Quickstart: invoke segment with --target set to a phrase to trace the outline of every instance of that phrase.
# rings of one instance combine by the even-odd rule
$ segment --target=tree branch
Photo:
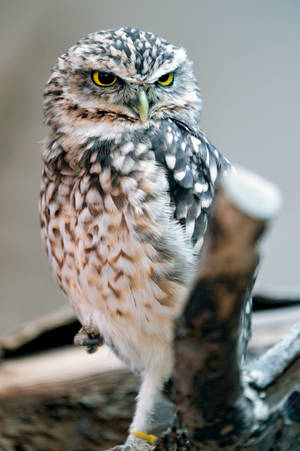
[[[261,401],[264,374],[268,385],[281,375],[284,369],[290,368],[299,352],[299,326],[285,339],[258,361],[252,363],[244,374],[240,369],[243,340],[241,336],[250,313],[246,304],[252,288],[258,260],[258,244],[269,222],[277,213],[280,202],[277,190],[267,182],[247,172],[241,171],[238,175],[230,174],[217,192],[213,210],[203,249],[200,256],[196,280],[184,313],[178,324],[178,332],[175,346],[176,352],[176,364],[174,384],[175,400],[179,413],[173,428],[165,435],[156,449],[181,450],[256,449],[269,449],[277,443],[279,430],[283,441],[296,436],[288,426],[282,406],[287,396],[293,406],[298,398],[297,383],[280,388],[280,396],[271,413],[267,401]],[[252,386],[260,382],[259,391],[250,386],[250,378]],[[299,369],[292,369],[300,376]],[[277,364],[273,365],[276,354]],[[285,352],[278,356],[278,351]]]

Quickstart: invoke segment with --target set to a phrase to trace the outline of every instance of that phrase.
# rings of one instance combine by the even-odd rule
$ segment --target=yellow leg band
[[[159,438],[154,435],[148,434],[147,434],[137,430],[133,431],[130,432],[137,437],[146,441],[150,444],[154,444],[157,440]]]

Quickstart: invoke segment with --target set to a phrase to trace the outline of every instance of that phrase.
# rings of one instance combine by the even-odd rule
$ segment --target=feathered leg
[[[164,383],[169,377],[172,371],[173,365],[173,351],[172,347],[168,342],[158,350],[160,355],[156,355],[153,359],[149,359],[144,373],[143,380],[137,399],[137,404],[134,417],[129,429],[130,433],[123,449],[127,451],[151,449],[151,445],[156,441],[156,437],[152,435],[148,434],[156,401],[157,401],[162,390]]]

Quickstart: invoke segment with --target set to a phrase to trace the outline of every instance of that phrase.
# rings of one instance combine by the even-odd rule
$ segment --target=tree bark
[[[196,280],[182,318],[178,322],[178,332],[175,344],[176,362],[174,385],[174,396],[178,411],[174,426],[162,439],[156,450],[181,450],[297,449],[296,442],[300,447],[300,430],[296,402],[300,396],[298,381],[288,385],[282,371],[289,369],[293,375],[300,376],[299,367],[295,360],[299,355],[300,345],[299,340],[300,322],[288,337],[258,360],[253,362],[241,370],[241,357],[248,339],[241,339],[245,330],[243,326],[250,318],[249,299],[253,284],[259,255],[258,244],[267,225],[277,212],[279,203],[276,191],[262,180],[242,171],[238,176],[232,175],[220,188],[217,194],[203,249],[200,256]],[[270,411],[270,395],[265,389],[276,382],[278,398]],[[294,421],[291,426],[291,416],[285,417],[291,405],[297,412],[292,414]],[[252,201],[257,197],[264,207]]]

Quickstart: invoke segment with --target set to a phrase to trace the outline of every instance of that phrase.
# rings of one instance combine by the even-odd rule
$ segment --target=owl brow
[[[180,65],[179,63],[173,71],[174,73],[179,72],[183,69],[185,63],[180,63]]]
[[[175,67],[174,69],[170,68],[169,69],[165,71],[155,79],[154,83],[162,77],[169,74],[169,73],[173,73],[175,76],[178,71],[178,70],[182,65]]]
[[[85,77],[89,75],[91,71],[92,70],[84,69],[80,68],[82,69],[76,69],[73,71],[73,75],[76,76]]]

